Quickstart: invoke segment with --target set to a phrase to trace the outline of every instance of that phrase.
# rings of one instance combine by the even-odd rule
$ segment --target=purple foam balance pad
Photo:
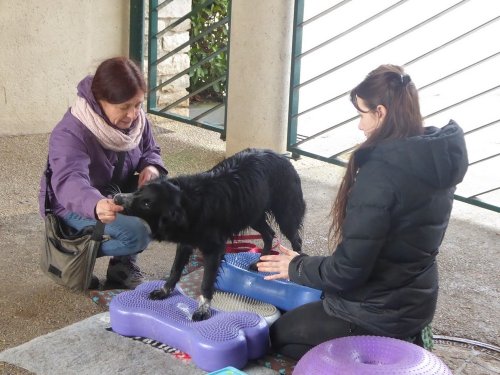
[[[261,254],[257,253],[248,253],[226,253],[220,267],[216,281],[216,288],[223,291],[239,294],[245,296],[274,305],[280,309],[287,311],[307,303],[317,301],[322,298],[322,292],[319,290],[300,285],[289,281],[281,280],[265,280],[264,276],[271,274],[249,270],[249,266],[257,261]]]
[[[437,357],[430,352],[418,346],[405,341],[391,338],[375,336],[350,336],[331,340],[323,343],[309,350],[299,361],[295,367],[292,375],[329,375],[342,374],[359,375],[364,374],[383,375],[453,375],[448,367]]]
[[[181,293],[177,289],[167,298],[163,300],[153,300],[149,298],[150,292],[161,287],[164,281],[152,281],[140,285],[134,290],[121,293],[112,298],[109,309],[112,330],[124,336],[140,336],[152,339],[174,347],[190,355],[193,361],[197,366],[206,371],[212,371],[229,366],[241,369],[245,366],[248,360],[260,358],[266,354],[269,344],[269,330],[266,321],[256,313],[246,312],[222,312],[211,308],[211,317],[204,321],[196,322],[191,320],[192,313],[198,306],[197,302]]]

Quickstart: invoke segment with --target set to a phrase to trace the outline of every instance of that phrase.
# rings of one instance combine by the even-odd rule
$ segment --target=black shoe
[[[100,282],[98,277],[94,275],[92,275],[91,281],[90,281],[88,289],[91,290],[95,290],[99,288],[99,286]]]
[[[108,282],[115,284],[127,289],[133,289],[142,283],[146,281],[137,263],[137,256],[134,255],[130,256],[113,257],[110,259],[107,271],[107,278]]]

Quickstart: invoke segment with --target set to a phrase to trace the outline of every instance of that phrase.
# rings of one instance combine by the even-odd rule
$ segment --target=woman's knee
[[[151,240],[150,230],[146,223],[141,219],[130,216],[118,215],[117,220],[110,225],[109,229],[109,233],[113,240],[120,242],[123,247],[127,249],[127,252],[131,254],[141,252],[147,247]]]

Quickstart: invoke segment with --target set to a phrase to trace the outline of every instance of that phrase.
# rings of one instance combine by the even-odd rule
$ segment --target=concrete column
[[[286,140],[290,74],[294,0],[271,1],[267,0],[233,0],[231,11],[230,47],[227,108],[226,155],[229,156],[247,147],[269,148],[279,152],[286,152]]]

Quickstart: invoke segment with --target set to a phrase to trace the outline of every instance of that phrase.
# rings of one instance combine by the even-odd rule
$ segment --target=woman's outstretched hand
[[[107,199],[102,199],[98,201],[95,210],[97,218],[104,223],[110,223],[116,219],[117,213],[121,212],[125,209],[123,207],[115,204],[112,199],[105,198]]]
[[[281,253],[278,255],[265,255],[260,257],[260,261],[256,264],[259,272],[269,272],[274,274],[263,277],[266,280],[285,279],[289,279],[288,271],[289,265],[293,258],[294,258],[300,254],[281,245],[279,245],[278,250]]]
[[[150,180],[157,178],[161,175],[160,174],[158,170],[155,166],[150,165],[146,167],[139,173],[138,186],[139,187],[140,187]]]

